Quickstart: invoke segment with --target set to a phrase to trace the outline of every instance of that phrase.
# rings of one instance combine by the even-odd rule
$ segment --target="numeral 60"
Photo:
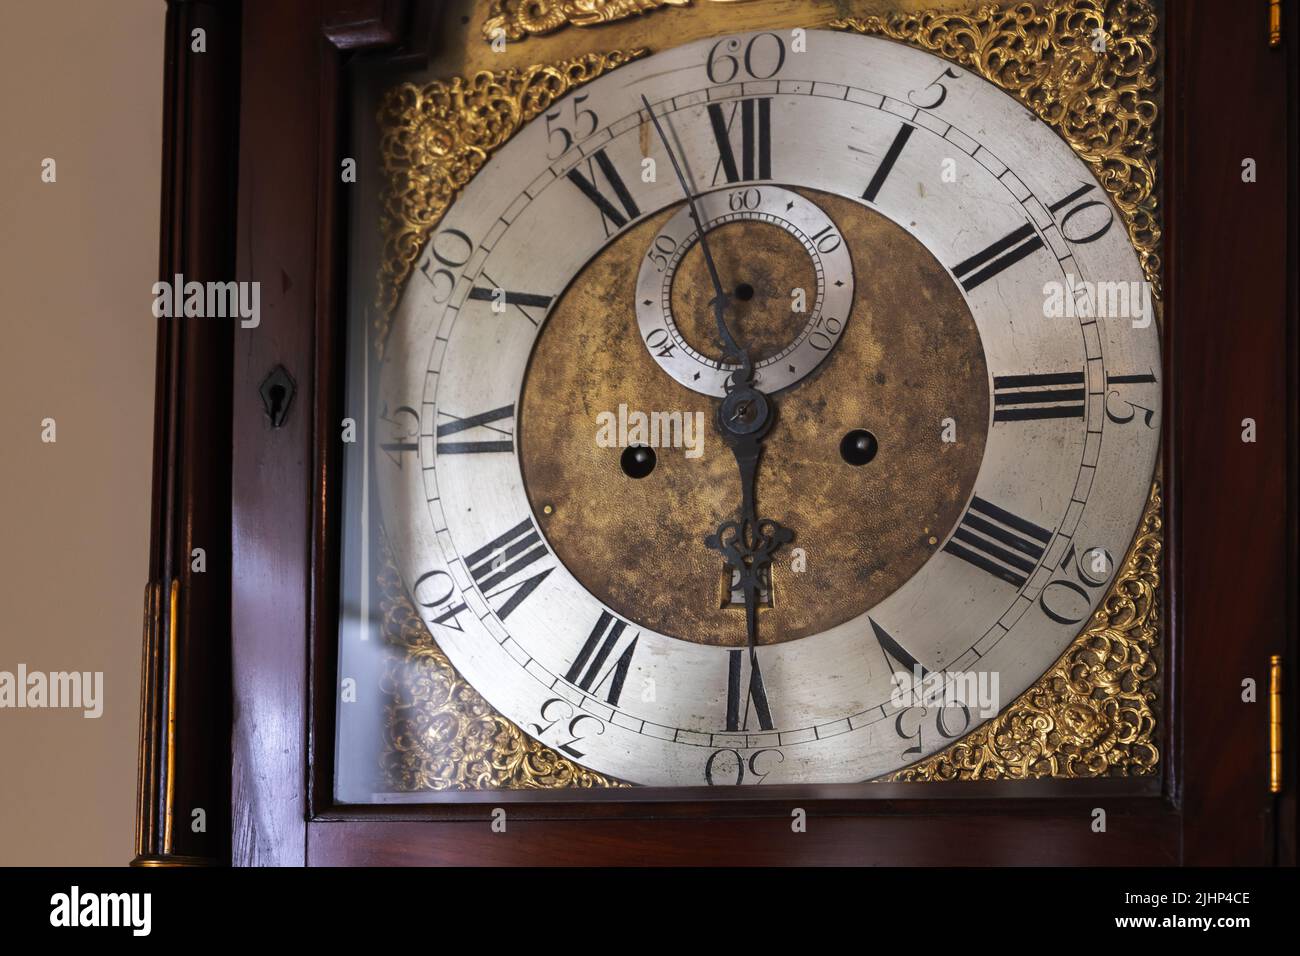
[[[734,37],[718,41],[709,52],[706,69],[709,81],[714,84],[724,84],[734,80],[743,68],[748,77],[755,79],[771,79],[783,68],[786,52],[782,39],[774,33],[764,33],[753,37],[744,46],[743,57],[737,55],[742,47],[741,41]],[[755,53],[761,55],[775,47],[775,65],[765,73],[756,72],[761,66],[755,67]]]

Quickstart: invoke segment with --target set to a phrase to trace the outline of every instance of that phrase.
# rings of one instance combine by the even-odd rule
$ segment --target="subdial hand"
[[[726,324],[726,310],[731,300],[724,290],[707,238],[707,231],[685,171],[648,99],[642,95],[643,104],[668,155],[698,231],[700,245],[715,294],[712,304],[722,348],[739,361],[739,367],[731,376],[728,393],[718,408],[717,425],[736,459],[740,475],[742,496],[738,520],[724,521],[704,542],[719,552],[737,576],[745,601],[746,627],[750,664],[750,677],[746,714],[758,674],[756,647],[758,640],[757,607],[764,580],[770,588],[770,567],[773,556],[780,546],[793,540],[794,532],[772,519],[758,517],[755,502],[755,480],[764,440],[773,422],[775,408],[769,397],[753,386],[754,368],[751,356],[738,343]]]
[[[725,313],[730,300],[723,287],[707,238],[704,221],[699,212],[696,198],[683,169],[659,119],[646,96],[642,95],[643,104],[668,155],[675,173],[686,199],[698,232],[701,249],[715,294],[712,304],[722,347],[727,353],[738,357],[747,371],[747,377],[752,374],[752,367],[745,353],[737,343],[726,324]]]

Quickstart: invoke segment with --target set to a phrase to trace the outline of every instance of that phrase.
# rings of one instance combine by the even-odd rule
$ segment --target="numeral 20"
[[[1063,571],[1073,562],[1073,570],[1080,583],[1064,578],[1054,579],[1042,588],[1038,599],[1043,612],[1052,620],[1061,624],[1076,624],[1084,619],[1092,602],[1089,590],[1102,587],[1109,579],[1114,569],[1114,559],[1106,548],[1092,548],[1075,558],[1075,548],[1072,543],[1058,566]],[[1083,601],[1083,612],[1075,614],[1075,609],[1057,609],[1049,605],[1048,600],[1054,589],[1060,589],[1055,593],[1065,592],[1065,599],[1072,595]]]

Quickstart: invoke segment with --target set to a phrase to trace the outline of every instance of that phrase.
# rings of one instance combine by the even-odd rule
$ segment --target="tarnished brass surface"
[[[483,0],[448,0],[441,7],[437,36],[444,38],[432,62],[429,79],[496,71],[477,83],[493,83],[507,70],[527,74],[545,65],[555,69],[595,48],[658,52],[701,37],[761,28],[839,26],[918,46],[977,72],[1036,111],[1094,171],[1118,205],[1154,292],[1159,293],[1161,230],[1158,204],[1156,15],[1148,0],[1076,0],[997,5],[960,0],[757,0],[740,4],[665,5],[662,13],[603,23],[594,30],[566,30],[511,43],[497,53],[480,32],[465,27],[499,11]],[[1157,483],[1131,555],[1093,620],[1052,669],[998,718],[945,750],[894,775],[893,780],[936,780],[1036,776],[1065,777],[1155,773],[1159,762],[1156,727],[1159,682],[1161,503]],[[610,781],[577,767],[521,775],[425,768],[442,759],[440,745],[421,758],[420,767],[402,767],[387,757],[388,781],[395,790],[537,786],[608,786]],[[493,735],[470,735],[458,715],[471,713],[506,722],[461,682],[459,690],[444,700],[412,699],[408,703],[427,734],[450,714],[456,719],[443,743],[459,759],[498,762]],[[404,216],[388,218],[380,229],[387,242],[410,246],[391,256],[380,285],[398,289],[410,263],[473,168],[447,192],[429,190]],[[436,177],[446,158],[404,153],[395,146],[426,122],[417,111],[382,114],[387,187],[395,195],[407,189],[407,176]],[[462,96],[427,123],[428,135],[456,140],[478,100]],[[1116,734],[1077,733],[1095,725],[1077,707],[1082,699],[1092,714],[1137,714],[1138,722]],[[435,661],[449,679],[460,679],[439,652],[427,654],[396,640],[415,678],[420,665]],[[1101,23],[1109,39],[1105,55],[1088,56],[1089,29]],[[506,755],[529,752],[512,735]],[[390,712],[389,733],[400,733],[398,711]],[[496,144],[518,131],[517,121],[508,129]]]
[[[745,221],[725,224],[709,233],[709,241],[720,275],[729,279],[728,293],[734,295],[726,318],[731,331],[757,362],[786,348],[807,323],[814,304],[817,278],[815,267],[803,244],[787,231],[774,224]],[[698,352],[715,361],[723,359],[712,304],[715,295],[700,246],[696,242],[683,257],[672,280],[671,311],[685,340]],[[803,314],[792,312],[792,289],[804,289],[806,296],[806,310]],[[735,293],[741,283],[749,285],[753,296],[747,299]]]
[[[806,552],[806,571],[791,570],[792,552],[779,555],[773,567],[774,608],[761,610],[760,642],[773,643],[811,635],[867,611],[915,573],[959,518],[981,462],[989,416],[987,374],[978,332],[952,279],[923,246],[895,224],[856,203],[803,190],[835,220],[852,254],[856,286],[855,304],[844,333],[832,354],[807,379],[775,395],[779,411],[759,468],[756,490],[759,511],[796,531],[793,546]],[[744,645],[744,613],[719,607],[720,558],[703,539],[739,508],[740,486],[735,460],[712,421],[717,401],[684,388],[659,368],[639,338],[634,309],[635,279],[650,240],[676,207],[629,231],[582,271],[557,303],[539,338],[524,385],[519,431],[521,461],[533,511],[557,556],[586,587],[624,618],[682,639],[707,644]],[[655,471],[645,479],[629,479],[620,468],[621,449],[597,446],[597,415],[628,410],[704,413],[704,455],[691,459],[679,448],[658,449]],[[724,281],[784,282],[805,267],[808,254],[793,240],[797,262],[754,264],[756,225],[710,236]],[[880,441],[877,459],[859,468],[843,462],[838,448],[845,432],[868,428]],[[772,315],[789,322],[789,291],[771,297]],[[957,442],[941,441],[942,421],[950,416],[957,422]],[[708,316],[696,317],[691,330],[707,344]],[[698,289],[682,301],[704,304],[711,295]],[[687,261],[685,279],[708,284]]]

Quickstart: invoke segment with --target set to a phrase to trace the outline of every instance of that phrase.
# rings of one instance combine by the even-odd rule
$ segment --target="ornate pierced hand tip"
[[[755,521],[740,522],[732,520],[722,522],[716,532],[705,537],[705,544],[712,549],[721,552],[729,565],[743,571],[768,562],[781,545],[794,541],[794,532],[772,519],[759,519]]]

